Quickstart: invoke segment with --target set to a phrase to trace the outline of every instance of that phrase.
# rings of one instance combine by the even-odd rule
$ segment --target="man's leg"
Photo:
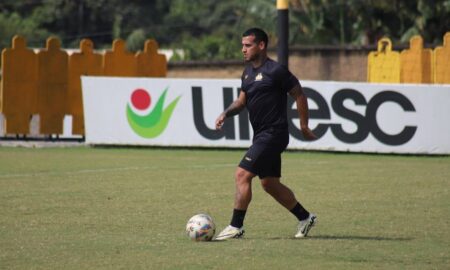
[[[276,200],[287,209],[289,210],[293,209],[296,205],[297,201],[293,192],[286,186],[280,182],[280,178],[276,177],[268,177],[261,179],[261,184],[264,190],[272,196]],[[306,218],[309,214],[306,211]],[[307,210],[302,209],[305,211]]]
[[[254,177],[256,175],[240,167],[237,167],[235,174],[235,186],[236,186],[234,207],[232,219],[230,225],[234,227],[239,228],[243,227],[243,223],[247,209],[251,201],[252,197],[252,180]]]
[[[234,206],[232,218],[229,226],[228,226],[217,236],[216,240],[225,240],[231,238],[237,238],[241,237],[244,233],[243,228],[243,224],[246,212],[252,198],[252,189],[251,184],[255,174],[252,173],[238,166],[235,173],[235,188],[236,186]]]
[[[252,180],[256,175],[240,167],[237,167],[235,174],[235,184],[236,188],[235,197],[234,208],[241,210],[247,210],[252,198],[252,188],[251,186]]]
[[[299,203],[295,197],[294,193],[286,186],[280,182],[280,178],[276,177],[266,177],[261,179],[261,183],[264,190],[268,193],[276,200],[293,214],[296,216],[299,221],[298,231],[294,237],[298,238],[306,237],[311,227],[315,225],[317,217],[313,214],[311,214]]]

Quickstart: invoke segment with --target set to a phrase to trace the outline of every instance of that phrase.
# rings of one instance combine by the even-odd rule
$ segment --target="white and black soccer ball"
[[[191,240],[198,241],[210,241],[214,237],[215,231],[215,225],[213,219],[209,215],[205,214],[197,214],[189,219],[186,226],[186,233]]]

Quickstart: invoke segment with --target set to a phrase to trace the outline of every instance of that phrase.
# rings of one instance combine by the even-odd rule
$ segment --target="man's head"
[[[244,57],[244,61],[250,62],[255,60],[261,57],[261,55],[265,56],[268,43],[268,37],[266,33],[262,29],[256,28],[251,28],[247,30],[242,34],[242,50]]]
[[[262,29],[258,28],[251,28],[247,30],[242,34],[242,37],[253,36],[254,36],[254,41],[257,45],[258,44],[261,42],[263,42],[265,46],[265,49],[267,49],[268,43],[268,37],[266,33]]]

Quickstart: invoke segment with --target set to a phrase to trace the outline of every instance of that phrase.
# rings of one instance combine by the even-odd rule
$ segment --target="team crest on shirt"
[[[260,73],[255,77],[255,81],[260,81],[264,78],[263,77],[262,73]]]

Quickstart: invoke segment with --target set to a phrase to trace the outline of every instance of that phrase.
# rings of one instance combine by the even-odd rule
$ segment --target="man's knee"
[[[235,173],[235,179],[237,184],[249,184],[255,175],[252,173],[246,170],[239,167],[238,167]]]

